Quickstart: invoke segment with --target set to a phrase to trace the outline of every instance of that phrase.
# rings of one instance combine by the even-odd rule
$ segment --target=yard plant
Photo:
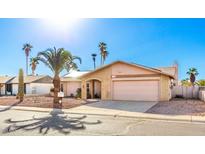
[[[78,59],[81,64],[81,58],[76,56],[74,56],[68,51],[63,48],[56,49],[54,46],[54,48],[50,48],[44,51],[38,53],[37,57],[38,61],[42,62],[43,63],[53,72],[54,76],[53,80],[54,90],[53,90],[54,92],[53,107],[61,109],[62,108],[62,104],[59,97],[58,98],[58,94],[60,91],[60,74],[65,68],[68,72],[69,71],[72,69],[77,69],[78,67],[77,63],[73,62]]]
[[[20,102],[22,102],[24,98],[24,76],[23,69],[20,69],[19,72],[18,81],[19,79],[18,88],[18,97],[20,100]]]

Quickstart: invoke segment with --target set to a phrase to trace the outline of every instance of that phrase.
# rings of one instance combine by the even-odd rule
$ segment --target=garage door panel
[[[116,100],[125,100],[142,101],[158,101],[159,93],[159,86],[158,81],[113,81],[113,99]]]

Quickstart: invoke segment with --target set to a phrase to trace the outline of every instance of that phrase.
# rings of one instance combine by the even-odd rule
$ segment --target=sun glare
[[[48,18],[47,21],[49,23],[55,25],[59,27],[65,27],[72,26],[76,21],[76,19],[72,18]]]
[[[43,20],[46,27],[46,28],[57,31],[65,32],[72,29],[73,28],[74,28],[77,21],[77,19],[75,18],[47,18]]]

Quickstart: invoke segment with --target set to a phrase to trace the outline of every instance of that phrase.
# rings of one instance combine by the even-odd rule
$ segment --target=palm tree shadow
[[[19,120],[17,121],[10,119],[5,120],[6,123],[11,124],[3,130],[3,133],[8,133],[13,132],[18,130],[22,130],[29,131],[39,129],[39,133],[44,135],[47,134],[50,129],[56,130],[65,135],[70,133],[72,129],[73,130],[82,130],[86,129],[86,126],[84,125],[94,125],[102,123],[100,122],[102,121],[98,120],[95,122],[88,122],[84,120],[87,116],[84,115],[79,117],[68,117],[68,115],[62,115],[55,113],[50,113],[50,115],[45,117],[37,118],[36,119],[34,115],[33,118],[25,120]]]
[[[17,102],[9,106],[2,109],[0,109],[0,112],[3,112],[9,110],[13,107],[19,104],[20,102],[21,101]]]

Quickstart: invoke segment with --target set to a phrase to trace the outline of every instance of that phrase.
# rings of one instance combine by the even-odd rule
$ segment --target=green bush
[[[197,85],[201,86],[205,86],[205,80],[199,80],[198,82],[197,80]]]
[[[81,98],[81,88],[78,88],[76,91],[77,95],[76,93],[76,98]]]

